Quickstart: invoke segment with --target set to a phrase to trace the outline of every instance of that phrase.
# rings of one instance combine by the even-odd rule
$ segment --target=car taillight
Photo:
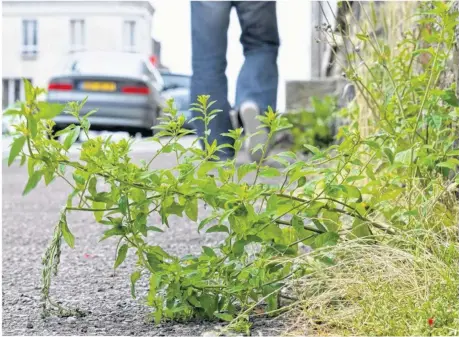
[[[69,91],[73,89],[73,85],[70,83],[50,83],[48,86],[48,91]]]
[[[123,93],[130,94],[138,94],[145,95],[150,93],[150,91],[148,87],[146,86],[124,86],[121,88],[121,92]]]

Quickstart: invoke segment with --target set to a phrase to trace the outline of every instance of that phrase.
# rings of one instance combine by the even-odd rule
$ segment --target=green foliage
[[[300,161],[291,151],[267,157],[266,146],[260,146],[263,156],[260,162],[236,166],[235,160],[219,161],[218,154],[225,145],[208,142],[209,129],[205,128],[204,149],[184,148],[178,141],[192,132],[183,128],[185,121],[170,102],[152,140],[162,147],[148,162],[133,163],[130,156],[131,141],[89,137],[90,120],[79,113],[86,102],[70,102],[64,110],[77,118],[78,123],[58,132],[65,137],[62,144],[52,136],[53,117],[61,107],[36,102],[36,96],[42,91],[26,82],[26,100],[16,112],[20,119],[10,155],[10,162],[19,156],[21,165],[27,165],[29,177],[24,193],[28,193],[43,180],[48,185],[58,176],[72,187],[44,260],[43,293],[46,311],[56,307],[49,295],[52,271],[57,274],[62,238],[71,248],[76,244],[66,217],[72,211],[92,212],[95,221],[106,228],[101,240],[116,240],[115,269],[130,255],[138,258],[131,274],[131,295],[136,297],[135,286],[140,279],[149,279],[149,290],[144,302],[151,307],[154,321],[198,317],[228,321],[232,327],[246,332],[250,313],[263,301],[271,313],[278,310],[282,291],[294,279],[307,275],[311,270],[309,263],[296,263],[302,243],[320,251],[362,237],[373,245],[382,244],[381,237],[395,236],[417,229],[440,234],[458,224],[452,197],[459,183],[455,170],[458,153],[455,147],[458,113],[453,86],[442,88],[438,82],[453,44],[452,32],[457,18],[446,9],[437,10],[434,19],[421,13],[421,20],[434,21],[439,28],[432,43],[432,58],[420,72],[409,64],[418,57],[418,47],[413,35],[408,34],[388,59],[385,47],[379,48],[378,60],[368,66],[373,75],[367,80],[350,68],[347,76],[354,80],[375,117],[372,134],[363,137],[355,124],[339,129],[340,144],[319,149],[312,140],[304,144],[313,155],[308,162]],[[212,247],[203,247],[199,255],[174,256],[160,247],[148,244],[148,237],[160,235],[170,227],[170,217],[187,218],[196,225],[196,230],[207,235],[223,232],[224,242]],[[269,109],[260,119],[269,132],[269,139],[280,130],[291,127],[287,119]],[[209,96],[202,95],[192,106],[206,126],[217,113]],[[314,256],[310,262],[325,267],[334,265],[340,260],[332,254]],[[78,159],[71,159],[68,151],[81,132],[89,139],[82,144]],[[163,154],[174,157],[177,163],[169,169],[155,169],[153,165]],[[242,145],[242,129],[228,131],[227,136],[235,139],[234,149],[237,155]],[[424,220],[438,214],[450,214],[439,223]],[[264,165],[268,158],[278,162],[282,168],[276,169]],[[281,177],[279,185],[264,183],[263,178]],[[161,223],[150,224],[153,213],[160,217]],[[359,105],[348,108],[349,115],[359,110]],[[332,109],[320,104],[323,113]],[[364,42],[369,44],[373,38],[367,37]],[[316,137],[320,132],[316,131],[309,136]],[[426,199],[433,202],[426,208]]]
[[[304,151],[304,144],[306,144],[322,148],[330,145],[334,138],[332,127],[333,120],[336,116],[337,110],[337,101],[335,97],[331,96],[327,96],[323,99],[319,99],[315,97],[311,98],[311,109],[290,113],[285,115],[290,124],[292,124],[291,133],[293,141],[292,151]]]

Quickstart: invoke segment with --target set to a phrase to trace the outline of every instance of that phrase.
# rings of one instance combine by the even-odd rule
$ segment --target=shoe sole
[[[263,124],[255,117],[260,115],[259,109],[254,105],[251,104],[246,106],[242,105],[240,114],[243,124],[245,130],[247,135],[251,135],[262,130],[257,128]],[[248,140],[247,146],[251,160],[258,162],[262,159],[262,151],[260,150],[252,154],[252,149],[258,144],[266,144],[268,138],[268,134],[266,132],[252,136]]]

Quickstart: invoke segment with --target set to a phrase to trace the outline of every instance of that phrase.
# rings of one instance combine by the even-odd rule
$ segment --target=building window
[[[23,20],[23,44],[22,51],[23,55],[30,56],[35,56],[38,52],[38,27],[37,20]]]
[[[2,110],[13,104],[18,100],[23,101],[25,100],[25,93],[23,80],[19,78],[2,78]],[[32,80],[29,78],[28,80],[32,83]]]
[[[134,21],[126,21],[125,20],[123,29],[124,49],[127,51],[135,51],[136,43],[135,38],[136,22]]]
[[[70,23],[70,47],[71,51],[80,51],[84,49],[85,43],[85,24],[84,20],[71,20]]]

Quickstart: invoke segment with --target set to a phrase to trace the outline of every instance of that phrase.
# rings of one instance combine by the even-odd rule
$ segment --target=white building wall
[[[70,20],[84,20],[86,50],[119,51],[124,50],[123,33],[124,21],[129,20],[136,22],[135,36],[136,46],[135,51],[152,55],[151,32],[153,9],[148,1],[20,1],[3,1],[2,40],[2,85],[8,84],[3,92],[15,92],[18,78],[30,78],[35,85],[46,87],[49,78],[62,70],[69,54],[72,50]],[[33,57],[23,55],[23,20],[37,20],[38,26],[37,31],[37,55]],[[11,104],[16,100],[24,97],[14,97],[12,103],[10,95],[6,103]]]

